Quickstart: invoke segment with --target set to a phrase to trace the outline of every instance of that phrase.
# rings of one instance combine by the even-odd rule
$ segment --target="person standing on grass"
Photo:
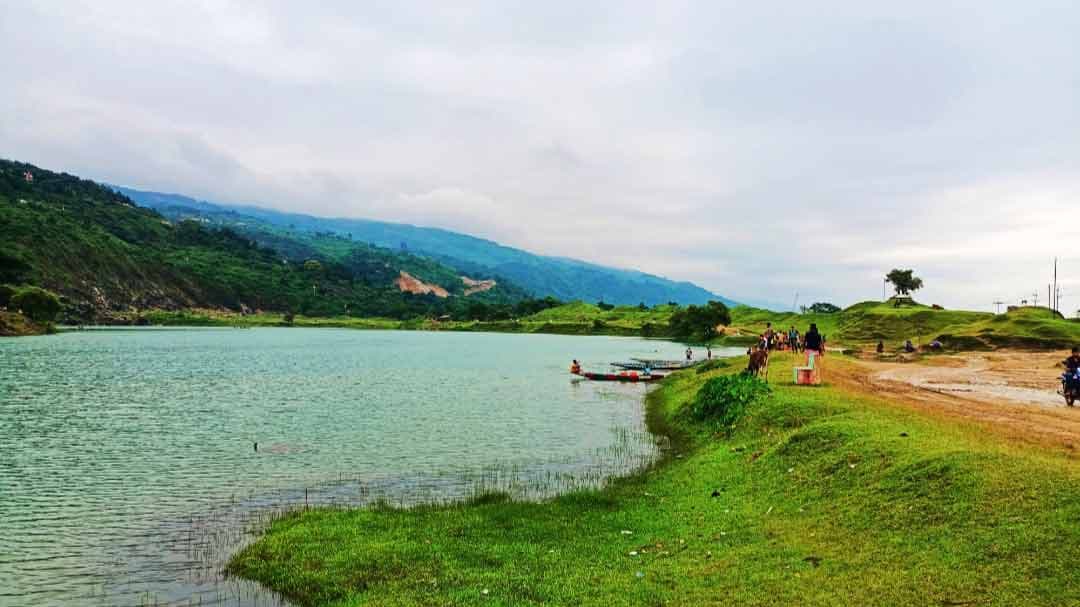
[[[823,340],[821,335],[818,330],[816,323],[811,323],[809,328],[804,337],[803,343],[804,351],[808,353],[812,352],[819,355],[822,353],[823,345]]]
[[[765,343],[765,348],[770,351],[773,348],[775,335],[771,322],[767,322],[766,328],[763,334],[763,338]]]
[[[788,341],[792,352],[796,354],[799,350],[799,333],[793,324],[788,331]]]

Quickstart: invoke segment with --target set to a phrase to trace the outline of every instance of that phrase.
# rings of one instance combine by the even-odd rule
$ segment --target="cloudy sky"
[[[123,185],[324,215],[378,218],[460,230],[540,253],[564,255],[686,279],[733,298],[790,306],[795,297],[847,304],[882,295],[882,275],[892,267],[913,267],[927,281],[921,300],[978,309],[1047,291],[1053,255],[1061,256],[1065,307],[1080,309],[1080,5],[1070,1],[889,2],[498,2],[31,2],[0,0],[0,78],[0,155]]]

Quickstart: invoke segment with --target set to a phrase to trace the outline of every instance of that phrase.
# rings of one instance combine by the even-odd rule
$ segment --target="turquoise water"
[[[0,341],[0,605],[274,604],[274,598],[247,582],[221,579],[221,563],[269,519],[304,504],[357,505],[380,499],[400,504],[461,498],[481,489],[501,489],[527,499],[581,486],[594,486],[649,462],[657,454],[657,442],[643,430],[642,386],[572,381],[566,371],[571,358],[580,358],[590,370],[633,355],[679,359],[683,345],[626,338],[297,329],[142,329],[71,332],[54,336]]]

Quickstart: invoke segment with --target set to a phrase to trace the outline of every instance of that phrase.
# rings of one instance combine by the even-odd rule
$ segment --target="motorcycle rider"
[[[1065,367],[1070,386],[1076,386],[1079,381],[1080,383],[1080,347],[1073,347],[1070,356],[1062,362]]]

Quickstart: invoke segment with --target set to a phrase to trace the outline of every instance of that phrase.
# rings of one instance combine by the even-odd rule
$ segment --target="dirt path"
[[[933,416],[949,418],[1024,442],[1042,444],[1075,452],[1080,446],[1080,407],[1069,408],[1057,392],[1061,370],[1056,364],[1067,356],[1066,352],[1036,353],[1007,351],[934,357],[922,361],[909,363],[862,361],[849,365],[836,365],[827,380]]]
[[[1048,407],[1066,407],[1064,400],[1056,391],[1059,385],[1054,363],[1066,356],[1023,353],[999,353],[948,357],[944,360],[935,360],[935,364],[894,364],[873,374],[871,378],[876,383],[904,383],[923,390],[949,394],[966,399],[1005,406],[1011,404],[1038,405]]]

